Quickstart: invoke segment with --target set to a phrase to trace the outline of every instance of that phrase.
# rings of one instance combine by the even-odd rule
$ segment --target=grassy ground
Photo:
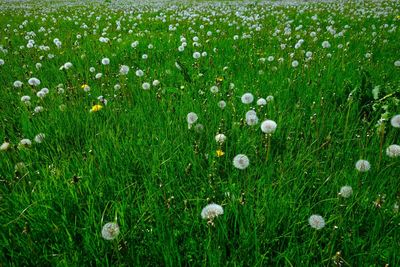
[[[85,265],[146,266],[284,266],[400,266],[400,184],[400,158],[386,155],[387,146],[400,143],[400,129],[392,126],[389,119],[400,112],[400,67],[395,66],[400,59],[399,1],[332,3],[247,3],[219,2],[136,5],[132,2],[115,1],[111,3],[65,2],[52,3],[41,1],[25,3],[0,3],[0,58],[5,62],[0,67],[0,140],[6,142],[0,154],[0,266],[81,266]],[[215,202],[223,207],[224,213],[208,223],[200,216],[203,206]],[[109,241],[102,238],[102,227],[107,221],[119,224],[120,235]],[[244,170],[234,168],[233,159],[238,153],[247,155],[251,164]],[[277,128],[273,134],[265,135],[259,127],[265,119],[275,120]],[[307,220],[315,213],[325,218],[325,227],[316,231]],[[259,121],[255,126],[247,126],[245,114],[252,109],[256,111]],[[359,159],[369,160],[371,169],[360,173],[354,166]],[[352,186],[353,193],[348,199],[337,193],[344,185]],[[191,111],[198,115],[198,121],[189,129],[186,116]],[[240,99],[245,92],[253,93],[255,100],[250,104],[243,104]],[[258,106],[256,100],[273,96],[265,106]],[[227,137],[222,145],[214,140],[219,132]],[[32,140],[30,147],[18,144],[24,137]],[[42,143],[34,142],[39,132],[46,135]],[[42,82],[37,86],[28,85],[33,76]],[[44,87],[50,91],[42,98],[36,95]],[[130,67],[127,75],[120,74],[122,64]],[[195,52],[208,53],[198,59],[193,58]],[[17,79],[24,84],[19,89],[13,85]],[[28,104],[20,100],[22,96],[31,96]],[[222,99],[227,103],[223,110],[217,105]],[[109,58],[110,64],[102,65],[102,58]],[[212,86],[218,86],[218,93],[210,92]],[[151,85],[149,90],[143,90],[144,82]],[[331,47],[323,48],[323,41],[328,41]],[[143,70],[143,76],[136,76],[137,69]],[[100,42],[99,37],[109,38],[108,42]],[[177,48],[187,43],[182,52]]]

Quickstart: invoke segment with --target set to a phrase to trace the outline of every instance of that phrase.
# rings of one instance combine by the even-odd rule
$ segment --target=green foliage
[[[390,158],[384,153],[388,146],[400,142],[400,129],[390,126],[390,117],[400,113],[400,68],[393,65],[399,58],[398,1],[333,3],[311,3],[295,5],[274,4],[256,1],[243,3],[223,2],[136,5],[122,1],[53,3],[37,1],[25,3],[0,3],[0,58],[6,63],[0,66],[1,97],[0,102],[0,140],[12,144],[8,151],[0,151],[0,266],[15,266],[275,266],[400,266],[400,216],[394,205],[400,205],[399,158]],[[260,120],[271,119],[277,122],[277,130],[269,137],[261,132],[260,125],[247,126],[244,114],[254,108]],[[199,215],[209,202],[223,205],[224,214],[208,222]],[[112,241],[103,240],[101,233],[104,223],[116,221],[121,233]],[[327,226],[320,230],[311,229],[307,219],[314,213],[324,217]],[[235,169],[231,161],[238,154],[247,154],[251,164],[244,170]],[[371,171],[358,173],[354,165],[359,158],[371,162]],[[343,185],[351,185],[355,193],[349,198],[342,198],[338,193]],[[250,106],[241,103],[241,95],[250,91],[256,98]],[[189,129],[186,119],[188,112],[195,112],[200,119]],[[222,145],[214,141],[217,133],[224,133],[228,138]],[[256,99],[274,96],[264,107],[256,105]],[[45,86],[50,92],[43,98],[36,97],[37,92]],[[27,80],[33,77],[40,79],[40,86],[30,86]],[[19,145],[22,138],[33,140],[30,148]],[[34,139],[38,133],[45,133],[45,140],[38,144]],[[119,74],[122,64],[131,67],[127,75]],[[30,106],[20,101],[23,95],[31,96]],[[193,53],[206,51],[207,55],[194,60]],[[23,84],[22,88],[14,88],[13,83],[19,79]],[[35,41],[34,48],[27,48],[28,38]],[[105,56],[111,60],[109,66],[100,63]],[[331,48],[323,48],[320,43],[329,40]],[[72,62],[72,68],[59,70],[67,62]],[[223,110],[217,105],[222,99],[227,103]],[[183,36],[188,46],[180,52]],[[299,39],[305,40],[299,49],[294,48]],[[61,48],[55,47],[54,38],[61,40]],[[143,83],[151,83],[150,90],[143,90]],[[308,51],[314,53],[308,61],[304,53]],[[287,25],[291,25],[291,34],[284,34]],[[100,37],[110,38],[108,43],[99,42]],[[218,86],[218,92],[210,93],[210,87]],[[37,106],[43,106],[43,112],[34,112]],[[219,149],[225,153],[219,158],[215,152]],[[298,68],[291,67],[294,60],[299,62]],[[85,83],[91,88],[87,93],[83,88]],[[134,75],[139,68],[144,76]],[[193,45],[195,35],[200,46]],[[98,111],[93,105],[103,105]],[[337,33],[328,32],[331,26]]]

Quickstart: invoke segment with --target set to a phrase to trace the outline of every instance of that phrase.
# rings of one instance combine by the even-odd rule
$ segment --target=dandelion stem
[[[268,161],[270,148],[270,144],[271,140],[270,142],[271,139],[269,134],[266,134],[267,141],[266,144],[267,142],[266,147],[266,161]]]

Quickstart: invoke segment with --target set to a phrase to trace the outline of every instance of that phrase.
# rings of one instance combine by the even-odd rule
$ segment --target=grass
[[[104,2],[36,2],[0,4],[1,47],[0,58],[6,63],[0,66],[1,97],[0,102],[0,139],[12,145],[7,151],[0,151],[0,266],[80,266],[84,265],[151,266],[369,266],[400,265],[400,215],[394,206],[400,203],[399,158],[389,158],[385,152],[389,145],[399,143],[400,129],[391,126],[390,118],[399,113],[400,69],[394,63],[399,60],[398,1],[366,2],[301,3],[297,5],[272,2],[247,2],[157,3],[136,5],[130,1]],[[210,224],[199,215],[208,203],[221,204],[225,212]],[[118,222],[120,233],[112,242],[102,238],[101,231],[106,222]],[[260,123],[267,118],[277,122],[277,131],[268,137],[260,131]],[[327,225],[321,231],[311,228],[307,219],[313,214],[321,214]],[[236,169],[231,162],[237,154],[247,154],[251,164],[244,170]],[[189,112],[196,112],[203,130],[188,129],[186,117]],[[260,121],[255,127],[246,125],[245,113],[254,108]],[[363,174],[354,168],[359,158],[371,162],[371,170]],[[346,199],[337,194],[345,184],[353,187],[353,195]],[[241,95],[250,91],[256,98],[250,106],[241,103]],[[227,140],[221,146],[213,140],[218,133],[226,134]],[[160,84],[144,91],[141,84],[159,79]],[[256,99],[274,96],[265,106],[255,105]],[[45,86],[50,92],[43,98],[36,97],[36,93]],[[18,145],[22,138],[33,140],[30,148]],[[127,76],[118,73],[122,64],[131,67]],[[42,81],[38,87],[27,84],[32,76]],[[34,138],[41,132],[46,136],[42,143],[35,143]],[[20,101],[23,95],[31,96],[30,106]],[[195,60],[192,54],[206,51],[208,55]],[[182,53],[177,50],[185,37],[187,45]],[[89,112],[96,103],[104,107],[96,112]],[[59,70],[67,62],[72,62],[72,69]],[[217,84],[220,92],[211,94],[210,87]],[[328,40],[332,47],[323,49],[321,42]],[[24,82],[22,88],[13,88],[16,80]],[[110,58],[110,65],[100,64],[103,57]],[[226,101],[225,110],[217,107],[220,100]],[[35,47],[27,48],[28,39],[34,39]],[[58,49],[53,41],[56,37],[63,43]],[[136,69],[144,70],[142,78],[135,75]],[[299,39],[305,40],[299,49],[294,48]],[[99,42],[101,35],[110,39],[108,43]],[[307,50],[314,53],[309,61],[305,56]],[[83,83],[91,86],[88,93],[82,89]],[[201,47],[192,46],[196,35]],[[99,95],[107,99],[107,106],[98,99]],[[33,112],[38,105],[45,109],[39,113]],[[226,154],[220,157],[215,153],[219,148]],[[130,47],[133,41],[140,41],[136,48]],[[300,62],[297,68],[292,67],[293,60]],[[371,92],[379,87],[378,98]],[[48,46],[48,51],[39,49],[41,45]],[[289,25],[292,34],[284,34]],[[96,73],[103,73],[101,78],[95,79]]]

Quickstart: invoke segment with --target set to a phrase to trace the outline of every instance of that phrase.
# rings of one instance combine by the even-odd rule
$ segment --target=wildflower
[[[116,238],[119,235],[120,231],[118,224],[113,222],[109,222],[104,225],[102,229],[102,237],[107,240],[112,240]]]
[[[160,81],[158,80],[154,80],[152,83],[153,86],[156,87],[160,84]]]
[[[150,83],[145,82],[145,83],[142,84],[142,88],[145,90],[149,90],[150,88]]]
[[[0,151],[5,151],[9,149],[11,145],[10,144],[9,142],[4,142],[4,143],[0,145]]]
[[[21,146],[28,147],[32,145],[32,144],[31,140],[27,139],[22,139],[19,144]]]
[[[29,102],[31,100],[30,96],[25,96],[27,95],[21,97],[21,101],[25,103]]]
[[[325,221],[323,217],[319,215],[313,215],[311,216],[310,216],[309,220],[308,220],[311,227],[316,229],[319,230],[325,227]]]
[[[187,120],[189,128],[190,129],[193,124],[198,120],[198,117],[196,113],[192,112],[191,112],[187,114]]]
[[[141,69],[138,69],[138,71],[137,69],[135,73],[137,77],[141,77],[145,74],[144,73]]]
[[[268,97],[267,95],[266,101],[268,102],[272,102],[274,99],[275,98],[271,95],[269,95]]]
[[[211,93],[215,94],[219,92],[219,88],[218,87],[214,85],[214,87],[213,85],[210,89]]]
[[[92,74],[93,73],[96,71],[94,67],[90,67],[89,70]]]
[[[394,66],[399,67],[400,67],[400,60],[398,60],[394,62]]]
[[[395,157],[399,157],[400,155],[400,145],[393,144],[389,146],[386,150],[387,157],[388,156],[393,158]]]
[[[37,86],[40,85],[41,81],[40,83],[40,80],[34,77],[32,79],[31,77],[28,81],[28,84],[33,86]]]
[[[37,106],[34,108],[34,112],[37,113],[39,113],[43,111],[44,108],[41,106]]]
[[[102,64],[105,65],[109,65],[110,63],[110,59],[108,58],[103,58],[101,61]]]
[[[400,114],[398,114],[394,116],[391,119],[391,125],[396,128],[400,128]]]
[[[99,111],[104,107],[102,105],[98,104],[94,105],[91,109],[90,112],[95,112]]]
[[[222,100],[218,102],[218,104],[219,108],[224,109],[226,106],[226,102]]]
[[[123,75],[127,75],[129,71],[129,67],[125,65],[122,65],[120,68],[120,74]]]
[[[18,80],[14,82],[13,85],[15,88],[21,88],[23,84],[21,81]]]
[[[6,62],[2,59],[0,59],[0,66],[4,65],[5,63]]]
[[[250,93],[246,93],[242,95],[241,100],[243,104],[249,104],[253,102],[254,98],[254,96]]]
[[[84,83],[81,87],[85,92],[89,92],[91,88],[90,87],[89,85],[85,84]]]
[[[355,167],[356,165],[356,169],[360,172],[366,172],[370,170],[370,164],[367,160],[363,160],[361,159],[357,161]]]
[[[102,73],[97,73],[95,76],[96,79],[100,79],[102,77]]]
[[[226,136],[223,134],[217,134],[215,137],[215,141],[220,144],[223,144],[225,141],[226,140]]]
[[[41,133],[40,133],[36,135],[34,139],[35,142],[37,143],[41,143],[43,142],[45,138],[45,134]]]
[[[224,155],[225,154],[221,149],[217,149],[219,150],[216,150],[216,153],[217,157],[220,157]]]
[[[299,63],[297,60],[296,60],[294,60],[291,65],[293,65],[291,66],[295,68],[298,67]]]
[[[67,62],[61,67],[67,70],[71,68],[73,65],[71,62]]]
[[[193,54],[193,58],[196,59],[200,58],[201,56],[202,55],[198,52],[194,52]]]
[[[348,198],[352,195],[353,191],[352,187],[350,186],[344,186],[342,187],[341,187],[339,195],[344,198]]]
[[[262,132],[267,133],[265,134],[270,134],[274,132],[275,132],[275,131],[277,127],[277,125],[275,121],[271,120],[266,120],[262,122],[261,127]]]
[[[259,119],[258,118],[255,112],[251,112],[251,111],[246,113],[246,121],[247,125],[252,126],[258,124]]]
[[[322,43],[322,47],[325,48],[330,48],[331,45],[330,44],[328,41],[323,41]]]
[[[239,154],[234,157],[233,162],[234,167],[235,167],[242,170],[246,169],[249,165],[249,160],[247,156],[243,154]]]
[[[259,98],[257,101],[257,105],[259,106],[263,106],[267,104],[267,103],[266,99],[262,98]]]
[[[204,219],[208,220],[212,220],[220,215],[224,214],[223,213],[223,209],[220,205],[212,203],[204,207],[201,213],[201,217]]]

